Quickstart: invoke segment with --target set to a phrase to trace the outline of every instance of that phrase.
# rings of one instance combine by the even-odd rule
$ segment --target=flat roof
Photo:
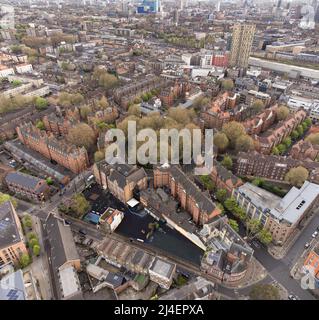
[[[138,202],[135,198],[131,198],[133,199],[130,199],[127,203],[128,206],[133,207],[134,207],[139,204],[139,200]]]
[[[170,263],[161,259],[157,257],[156,257],[153,262],[152,266],[151,266],[150,270],[160,275],[165,277],[170,278],[172,274],[175,267],[175,264]]]
[[[255,184],[249,183],[248,182],[238,188],[239,193],[240,193],[250,200],[255,206],[262,209],[263,211],[267,209],[273,208],[277,204],[280,202],[281,198],[261,188],[254,185]]]
[[[286,220],[288,223],[295,224],[319,195],[319,185],[312,183],[306,180],[303,185],[300,189],[293,187],[286,195],[270,212],[271,215],[280,220]]]
[[[3,277],[0,281],[0,300],[26,300],[26,293],[23,276],[23,272],[20,270],[15,271],[17,272],[11,273]]]
[[[81,289],[79,284],[79,280],[75,270],[73,266],[67,266],[69,267],[60,268],[59,271],[60,280],[61,288],[64,298],[67,298],[75,295],[81,292]]]

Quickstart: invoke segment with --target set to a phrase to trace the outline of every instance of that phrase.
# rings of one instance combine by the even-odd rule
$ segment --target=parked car
[[[318,231],[315,231],[312,235],[313,239],[314,238],[318,235]]]
[[[309,248],[310,247],[310,243],[307,242],[304,247],[305,247],[305,249]]]
[[[319,231],[319,225],[317,228],[317,231]]]
[[[297,300],[297,297],[291,294],[288,296],[289,301],[290,300]]]
[[[87,233],[85,230],[81,229],[79,231],[80,234],[84,235],[88,234]]]

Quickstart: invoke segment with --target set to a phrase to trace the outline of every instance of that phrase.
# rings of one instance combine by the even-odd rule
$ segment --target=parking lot
[[[135,212],[117,199],[114,196],[95,184],[85,190],[83,193],[86,198],[91,204],[91,212],[94,211],[99,216],[109,207],[115,208],[124,212],[124,218],[120,225],[117,228],[115,232],[128,238],[139,239],[152,246],[169,252],[186,260],[199,265],[201,257],[204,252],[181,234],[164,223],[160,223],[160,228],[148,239],[145,238],[149,230],[149,224],[156,222],[154,218],[143,212]]]

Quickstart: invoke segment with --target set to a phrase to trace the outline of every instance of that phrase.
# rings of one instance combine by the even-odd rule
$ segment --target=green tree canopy
[[[0,204],[5,203],[3,202],[11,201],[12,204],[14,208],[17,208],[18,202],[17,204],[17,200],[13,198],[13,197],[8,194],[0,193]]]
[[[252,105],[252,107],[255,112],[256,113],[257,113],[261,112],[264,108],[265,107],[263,101],[258,99],[254,101]]]
[[[227,155],[226,154],[223,158],[222,162],[221,162],[223,166],[229,170],[231,170],[233,166],[233,161],[231,157]]]
[[[222,88],[225,90],[229,91],[233,89],[234,88],[234,84],[233,80],[229,79],[225,79],[227,80],[223,80],[222,83]]]
[[[89,202],[87,201],[83,194],[79,193],[77,194],[76,194],[72,197],[71,206],[71,210],[79,217],[83,216],[83,215],[89,210],[90,206]]]
[[[277,118],[279,121],[284,120],[288,117],[289,113],[289,109],[285,106],[279,106],[277,110],[276,111]]]
[[[229,218],[228,222],[230,226],[231,226],[234,231],[238,232],[239,230],[239,226],[236,220],[230,219]]]
[[[216,193],[216,197],[219,202],[224,203],[226,201],[227,197],[227,193],[226,189],[218,189]]]
[[[308,141],[315,145],[319,145],[319,133],[313,133],[309,135],[306,139],[306,141]]]
[[[45,126],[43,122],[44,121],[38,120],[36,123],[36,127],[41,130],[45,130]]]
[[[225,133],[230,142],[232,146],[235,146],[235,144],[238,138],[246,134],[246,132],[244,127],[241,123],[234,121],[232,121],[223,125],[222,132]]]
[[[96,138],[95,134],[93,130],[88,124],[84,123],[80,123],[70,129],[68,134],[67,136],[67,140],[71,143],[79,147],[85,147],[87,151],[88,150],[89,150],[94,146]]]
[[[28,266],[31,262],[30,256],[26,253],[25,253],[21,255],[20,260],[21,267],[24,268]]]
[[[257,236],[260,241],[264,244],[267,245],[271,243],[272,241],[272,237],[271,233],[267,230],[263,228],[258,234]]]
[[[229,144],[229,141],[225,133],[221,132],[218,132],[218,133],[214,135],[213,142],[214,140],[214,144],[218,149],[218,150],[222,151],[226,150]]]
[[[252,138],[249,135],[246,134],[239,136],[237,140],[236,138],[235,146],[237,151],[241,151],[246,152],[253,150],[254,150],[254,142]]]
[[[35,105],[38,110],[42,110],[46,109],[48,105],[48,101],[44,98],[40,97],[37,97],[35,100]]]
[[[308,170],[301,166],[298,166],[298,167],[290,169],[286,175],[284,180],[295,186],[302,186],[302,185],[307,179],[309,175],[309,174]]]
[[[39,256],[40,252],[40,246],[37,244],[33,246],[32,249],[33,253],[35,256]]]

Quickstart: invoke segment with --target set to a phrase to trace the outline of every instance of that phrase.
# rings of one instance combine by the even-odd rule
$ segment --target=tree
[[[319,133],[312,133],[314,134],[310,134],[306,139],[306,141],[308,141],[315,145],[319,145]]]
[[[233,214],[234,212],[234,215],[242,221],[244,222],[247,218],[247,216],[245,210],[237,205],[234,209]]]
[[[307,124],[309,128],[312,124],[312,120],[310,118],[306,118],[305,121]]]
[[[213,142],[214,140],[214,144],[218,149],[218,150],[222,151],[226,150],[229,144],[229,141],[225,133],[221,132],[218,132],[218,133],[214,135]]]
[[[221,162],[223,166],[229,170],[231,170],[233,166],[233,161],[231,157],[227,155],[226,154],[223,158],[222,162]]]
[[[222,128],[222,132],[225,133],[230,142],[231,146],[235,146],[236,140],[241,136],[246,134],[246,132],[244,126],[240,123],[235,121],[231,121],[231,122],[224,124]]]
[[[249,136],[245,134],[238,137],[238,138],[235,143],[235,146],[237,151],[241,151],[246,152],[254,149],[254,143],[253,139]]]
[[[296,140],[299,136],[299,134],[297,130],[293,130],[291,134],[291,138],[294,140]]]
[[[277,147],[277,148],[279,152],[279,154],[281,154],[285,153],[287,149],[285,145],[283,144],[279,144]]]
[[[80,115],[83,120],[87,121],[87,119],[88,115],[92,112],[92,108],[91,107],[87,105],[84,105],[80,107]]]
[[[261,229],[257,235],[257,237],[263,244],[267,245],[271,243],[272,241],[272,237],[271,233],[267,230],[263,228],[262,231]]]
[[[214,184],[210,176],[208,175],[202,175],[204,176],[200,176],[199,178],[203,184],[204,186],[207,190],[212,191],[214,188]]]
[[[30,228],[28,229],[32,228],[32,220],[30,215],[25,215],[22,220],[22,222],[25,228]]]
[[[254,235],[260,231],[260,224],[259,220],[255,219],[251,219],[246,222],[246,226],[247,236],[250,237]]]
[[[118,83],[118,79],[113,75],[109,73],[105,70],[96,68],[93,73],[93,79],[96,80],[99,86],[104,88],[104,89],[108,90],[115,87]]]
[[[263,101],[258,99],[259,100],[255,100],[252,105],[252,107],[255,112],[255,113],[259,113],[260,111],[264,109],[264,105]]]
[[[133,116],[139,117],[141,114],[140,106],[136,104],[135,104],[131,106],[130,106],[128,110],[128,114],[131,115],[135,115]]]
[[[37,243],[37,245],[34,245],[32,248],[33,253],[35,256],[39,256],[40,252],[40,247]]]
[[[186,110],[180,107],[176,107],[178,108],[169,108],[168,113],[168,117],[174,120],[178,123],[185,125],[189,124],[190,123],[196,118],[196,114],[193,109],[188,109]]]
[[[46,179],[46,183],[49,185],[52,185],[53,183],[53,179],[51,177],[47,177]]]
[[[289,148],[292,142],[291,138],[289,137],[288,137],[283,140],[283,144],[288,148]]]
[[[273,155],[279,155],[280,154],[280,150],[279,152],[278,147],[275,146],[275,148],[274,146],[271,152]]]
[[[23,269],[24,268],[26,267],[30,264],[31,260],[28,254],[26,253],[25,253],[21,255],[20,259],[20,263]]]
[[[103,95],[99,101],[99,106],[101,109],[105,109],[110,106],[109,105],[107,98]]]
[[[278,288],[270,284],[255,284],[249,294],[251,300],[279,300],[280,298],[280,294]]]
[[[304,132],[304,130],[302,126],[303,125],[299,125],[298,124],[297,129],[299,136],[302,136]]]
[[[29,245],[32,249],[35,245],[39,245],[38,239],[36,238],[32,238],[29,242]]]
[[[98,152],[97,150],[94,154],[94,161],[97,162],[98,162],[104,159],[105,157],[105,155],[103,151],[98,150]]]
[[[27,235],[28,240],[30,241],[32,239],[37,239],[37,235],[33,232],[29,232]]]
[[[45,130],[45,126],[43,122],[44,121],[38,120],[36,123],[36,127],[41,130]]]
[[[81,105],[84,101],[84,97],[79,93],[73,94],[66,92],[61,92],[59,95],[58,100],[58,104],[64,107],[67,107]]]
[[[17,209],[18,202],[17,204],[17,200],[13,198],[8,194],[0,193],[0,204],[4,203],[5,202],[10,201],[15,209],[16,207]]]
[[[88,150],[89,150],[94,146],[95,140],[96,139],[95,134],[92,128],[88,125],[84,123],[80,123],[70,129],[68,134],[67,136],[67,140],[71,143],[79,147],[84,147]]]
[[[37,97],[35,100],[35,106],[38,110],[42,110],[46,109],[48,105],[48,101],[44,98],[40,97]]]
[[[230,219],[229,218],[228,222],[232,229],[237,232],[239,231],[239,226],[236,220]]]
[[[216,193],[216,197],[219,202],[224,203],[226,201],[227,197],[227,190],[225,189],[218,189]]]
[[[223,80],[222,83],[222,88],[227,91],[229,91],[233,89],[234,85],[233,80],[229,79],[225,79],[227,80]]]
[[[252,182],[253,185],[258,186],[262,186],[264,182],[264,180],[260,178],[255,178]]]
[[[308,125],[305,121],[301,123],[301,124],[303,128],[304,132],[308,129]]]
[[[288,117],[289,113],[289,109],[285,106],[279,106],[277,110],[276,109],[276,114],[277,118],[279,121],[284,120]]]
[[[298,186],[302,186],[302,185],[307,179],[309,175],[309,174],[308,170],[301,166],[298,166],[298,167],[290,169],[288,173],[287,173],[285,177],[285,181],[289,182],[291,185]]]
[[[71,200],[71,210],[78,216],[76,217],[80,217],[82,216],[89,210],[90,206],[89,202],[86,199],[83,194],[79,193],[73,196]]]
[[[229,211],[232,212],[234,212],[235,208],[237,208],[237,206],[238,206],[235,198],[231,197],[232,198],[227,198],[224,203],[225,208]]]

